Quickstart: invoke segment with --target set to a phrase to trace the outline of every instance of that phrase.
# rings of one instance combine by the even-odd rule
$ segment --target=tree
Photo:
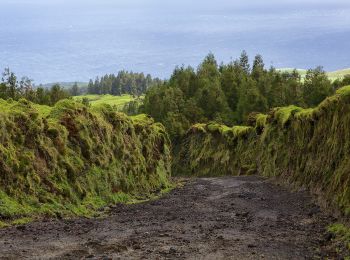
[[[169,84],[173,87],[175,87],[180,88],[185,96],[193,96],[197,90],[196,87],[195,80],[196,82],[196,75],[193,68],[192,67],[188,67],[186,68],[182,66],[183,67],[176,67],[171,77],[170,76]]]
[[[332,84],[333,88],[336,90],[342,87],[350,85],[350,75],[348,75],[350,74],[346,75],[341,79],[336,79]]]
[[[95,90],[94,83],[92,79],[90,79],[88,85],[88,93],[91,94],[95,94]]]
[[[49,105],[51,104],[49,92],[48,90],[43,88],[44,87],[38,87],[36,90],[36,103],[40,104],[44,104]]]
[[[347,76],[346,74],[342,80],[342,86],[346,86],[350,85],[350,74],[347,74]]]
[[[240,97],[239,102],[237,108],[237,116],[238,120],[240,123],[246,120],[249,114],[253,112],[265,112],[267,109],[267,102],[265,97],[261,95],[256,85],[256,83],[253,79],[249,78],[248,79],[242,82],[242,85],[240,89]]]
[[[70,90],[70,94],[73,96],[78,96],[79,94],[79,88],[77,82],[75,82]]]
[[[93,93],[90,94],[101,94],[100,83],[99,77],[96,77],[96,78],[94,82]]]
[[[252,75],[253,78],[258,81],[262,76],[264,72],[264,64],[262,56],[258,54],[259,55],[256,55],[253,62]]]
[[[6,86],[6,92],[7,90],[6,96],[9,98],[16,99],[19,91],[17,83],[17,79],[16,75],[12,72],[11,72],[9,68],[5,68],[5,69],[2,75],[2,81]]]
[[[55,104],[60,100],[68,97],[70,95],[58,84],[54,84],[56,85],[53,85],[50,91],[50,105],[54,105]]]
[[[312,70],[312,69],[308,70],[305,78],[303,90],[303,98],[306,105],[312,107],[316,106],[328,96],[334,93],[331,83],[322,67],[317,67],[317,68]]]
[[[246,74],[249,74],[250,72],[249,58],[246,51],[244,50],[243,50],[239,59],[239,64],[240,66]]]
[[[238,90],[239,82],[238,78],[240,78],[235,68],[235,64],[231,63],[227,65],[222,65],[220,69],[221,73],[221,87],[226,97],[226,98],[228,105],[232,111],[236,111],[239,97],[238,94]]]
[[[117,75],[113,74],[107,74],[100,78],[98,76],[94,81],[90,79],[87,90],[89,94],[109,94],[116,95],[129,94],[135,96],[140,96],[145,93],[150,86],[155,85],[162,81],[157,78],[153,78],[149,75],[146,76],[142,73],[135,73],[122,70],[117,73]]]
[[[8,93],[6,84],[4,83],[0,83],[0,98],[3,99],[7,99],[7,93]]]

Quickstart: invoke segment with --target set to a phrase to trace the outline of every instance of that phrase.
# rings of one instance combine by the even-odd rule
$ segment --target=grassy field
[[[328,77],[332,80],[335,80],[339,78],[343,78],[346,75],[350,75],[350,68],[348,69],[338,70],[333,72],[329,72],[327,73]]]
[[[335,81],[337,79],[341,79],[346,75],[350,75],[350,68],[346,69],[345,69],[329,72],[326,73],[327,75],[331,81]],[[305,78],[307,71],[308,70],[302,69],[297,69],[303,80]],[[277,70],[285,72],[291,72],[295,69],[289,68],[282,68]]]
[[[83,95],[81,96],[75,96],[74,95],[73,100],[78,101],[82,101],[83,98],[87,98],[89,101],[92,107],[98,107],[105,104],[110,104],[108,105],[114,106],[118,108],[118,110],[123,108],[124,105],[131,101],[136,100],[130,95],[115,96],[109,95]],[[52,110],[52,107],[44,105],[40,105],[36,104],[33,103],[32,106],[39,111],[42,116],[45,117],[49,115]],[[0,105],[7,101],[0,100]]]
[[[81,96],[76,96],[72,98],[77,101],[80,100],[80,102],[83,98],[87,98],[92,106],[99,106],[103,104],[108,104],[112,106],[115,106],[119,108],[123,107],[123,106],[129,102],[134,100],[136,98],[134,98],[130,95],[115,96],[111,95],[85,95]]]

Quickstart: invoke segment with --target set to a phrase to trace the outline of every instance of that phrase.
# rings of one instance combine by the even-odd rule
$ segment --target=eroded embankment
[[[258,114],[251,117],[249,126],[236,126],[232,128],[216,124],[198,124],[192,127],[188,132],[176,165],[182,165],[176,170],[187,171],[194,175],[206,176],[213,175],[236,175],[247,174],[256,172],[265,176],[280,176],[284,179],[302,185],[320,194],[327,199],[330,204],[337,207],[346,215],[350,215],[350,85],[337,91],[336,95],[328,98],[317,107],[313,109],[304,109],[293,106],[273,109],[268,115]]]
[[[0,220],[4,221],[8,219],[34,215],[63,215],[68,214],[85,215],[106,204],[119,202],[127,199],[129,195],[138,194],[144,194],[164,188],[169,184],[170,164],[169,140],[163,126],[142,115],[130,118],[123,114],[115,112],[110,106],[105,106],[98,109],[92,109],[71,100],[63,100],[51,109],[47,107],[35,105],[23,100],[17,102],[0,100],[0,179]]]

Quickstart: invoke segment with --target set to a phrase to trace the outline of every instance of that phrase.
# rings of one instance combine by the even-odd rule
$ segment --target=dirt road
[[[66,220],[32,223],[27,225],[0,230],[0,258],[5,259],[35,258],[78,259],[238,259],[306,259],[323,258],[327,252],[323,250],[325,227],[333,220],[317,207],[306,192],[292,192],[259,177],[252,176],[248,177],[235,177],[196,179],[188,182],[184,187],[175,190],[158,200],[135,205],[118,205],[112,208],[108,216],[101,219],[86,219]]]

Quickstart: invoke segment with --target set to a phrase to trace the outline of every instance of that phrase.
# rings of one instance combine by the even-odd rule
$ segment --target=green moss
[[[10,226],[6,223],[2,221],[0,221],[0,229],[3,228]]]
[[[193,125],[191,129],[190,128],[189,132],[194,131],[203,132],[201,133],[206,133],[206,124],[197,124]]]
[[[12,225],[23,225],[28,223],[32,221],[33,221],[33,219],[29,217],[23,217],[25,218],[20,218],[12,221],[11,224]]]
[[[312,108],[308,108],[310,109],[303,109],[299,111],[295,114],[295,118],[303,120],[310,120],[314,117],[313,116],[315,110]]]
[[[0,127],[0,196],[0,218],[10,218],[26,217],[36,215],[93,215],[95,210],[108,204],[129,200],[135,196],[148,196],[152,192],[167,188],[169,184],[171,158],[170,157],[170,142],[163,126],[144,115],[130,118],[107,105],[92,109],[72,100],[63,100],[59,102],[51,109],[33,104],[24,100],[7,102],[0,99],[1,118]]]
[[[294,106],[287,106],[289,107],[285,107],[276,109],[274,117],[277,120],[281,127],[284,127],[292,118],[296,113],[302,111],[302,108]]]
[[[338,208],[346,215],[350,215],[350,97],[350,87],[346,87],[337,91],[335,95],[324,100],[318,107],[311,109],[304,109],[294,106],[276,108],[267,115],[255,114],[251,116],[249,122],[253,127],[236,126],[232,128],[216,124],[196,125],[189,130],[184,140],[179,154],[175,159],[175,169],[177,174],[184,173],[200,176],[217,175],[235,175],[257,173],[267,176],[279,176],[291,182],[305,186],[326,198],[329,205]]]
[[[256,117],[256,123],[255,127],[258,128],[262,129],[265,128],[267,122],[267,118],[268,116],[264,114],[257,114]]]
[[[328,227],[328,231],[334,235],[336,240],[337,240],[346,245],[347,249],[350,253],[350,228],[345,226],[344,224],[341,224],[337,223],[339,224],[334,224]]]
[[[238,126],[234,126],[232,129],[232,131],[234,135],[234,137],[239,138],[239,137],[243,137],[247,135],[254,130],[253,129],[252,127]]]

